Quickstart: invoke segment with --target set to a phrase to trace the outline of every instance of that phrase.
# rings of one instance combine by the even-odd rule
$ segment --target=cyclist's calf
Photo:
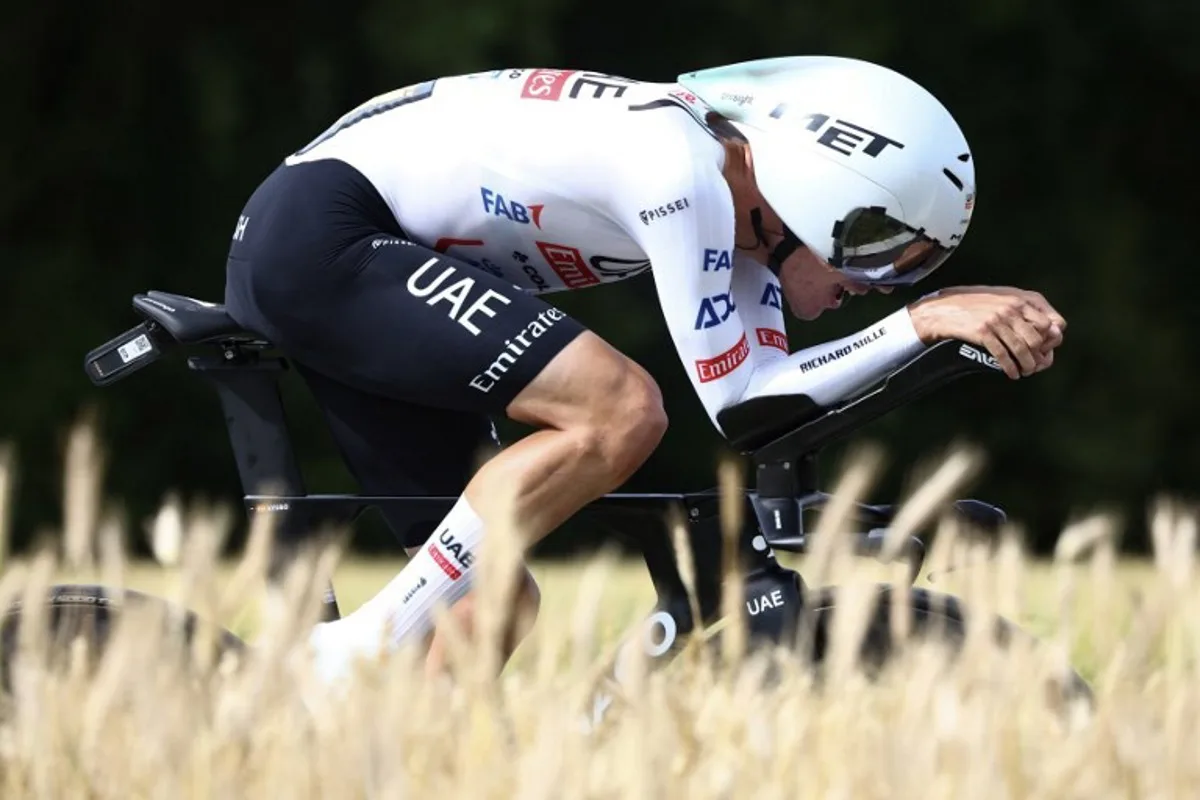
[[[540,589],[528,569],[524,568],[513,596],[510,614],[501,642],[502,662],[507,662],[511,655],[532,629],[540,610],[541,600]],[[472,637],[475,631],[477,592],[468,592],[452,607],[449,614],[455,624],[465,636]],[[448,662],[447,643],[441,631],[436,629],[430,641],[425,662],[426,673],[431,676],[444,673]]]

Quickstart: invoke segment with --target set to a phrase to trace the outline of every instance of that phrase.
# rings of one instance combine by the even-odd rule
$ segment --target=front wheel
[[[959,598],[951,595],[910,587],[898,594],[893,586],[880,584],[876,589],[858,653],[861,664],[869,674],[877,674],[897,653],[904,644],[894,638],[891,619],[892,609],[897,597],[910,608],[908,641],[934,640],[949,646],[952,655],[957,655],[966,639],[969,613]],[[829,654],[834,621],[838,608],[838,588],[824,587],[805,592],[798,642],[820,674]],[[1081,699],[1090,705],[1093,699],[1090,687],[1074,669],[1068,668],[1058,683],[1063,699]],[[992,639],[1002,648],[1019,639],[1032,640],[1031,636],[1009,620],[996,617]]]

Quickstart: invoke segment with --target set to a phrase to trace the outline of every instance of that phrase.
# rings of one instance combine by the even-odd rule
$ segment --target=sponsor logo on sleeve
[[[802,373],[810,371],[839,360],[854,351],[862,348],[883,337],[886,333],[885,325],[880,327],[866,334],[862,337],[842,347],[800,363],[798,367]]]
[[[578,248],[538,241],[536,245],[548,264],[559,277],[568,289],[576,289],[600,283],[599,278],[590,270]]]
[[[789,352],[788,343],[788,338],[786,334],[775,329],[767,328],[757,328],[756,331],[758,341],[760,345],[775,348],[787,353]]]
[[[734,371],[745,361],[751,349],[744,333],[737,343],[726,351],[714,357],[707,359],[696,360],[695,364],[700,383],[705,383],[717,380],[728,375]]]
[[[558,101],[569,79],[577,71],[569,70],[545,69],[535,69],[529,74],[522,88],[521,98],[554,101]]]
[[[729,292],[702,299],[696,319],[694,327],[697,330],[712,328],[718,326],[728,319],[732,312],[736,310],[736,306]]]
[[[731,270],[732,264],[729,250],[705,249],[703,256],[703,271],[707,272],[712,271]]]
[[[690,208],[690,203],[687,197],[683,197],[662,205],[653,208],[641,210],[638,215],[644,225],[649,225],[652,221],[678,213]]]
[[[768,283],[764,288],[763,294],[760,299],[760,305],[777,309],[781,309],[781,302],[780,285],[773,283]]]

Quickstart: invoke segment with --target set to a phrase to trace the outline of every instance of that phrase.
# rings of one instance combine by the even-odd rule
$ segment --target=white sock
[[[331,622],[318,624],[309,639],[317,653],[319,671],[327,677],[335,677],[346,670],[355,656],[376,654],[381,644],[388,649],[397,648],[411,637],[421,637],[433,628],[433,608],[441,602],[448,607],[469,591],[476,550],[482,539],[483,522],[461,495],[454,506],[427,541],[398,574],[376,595],[346,617]]]

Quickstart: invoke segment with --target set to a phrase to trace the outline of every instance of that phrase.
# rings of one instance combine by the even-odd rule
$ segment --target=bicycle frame
[[[134,306],[146,321],[88,353],[84,368],[95,385],[106,385],[144,367],[181,345],[196,345],[208,352],[188,358],[188,367],[213,382],[222,407],[248,515],[275,515],[277,544],[270,574],[276,578],[297,548],[327,526],[347,526],[369,507],[385,508],[393,521],[400,515],[433,528],[449,510],[457,497],[336,495],[307,493],[289,435],[277,380],[289,365],[283,356],[270,354],[271,344],[237,328],[218,305],[154,291],[134,298]],[[830,498],[817,488],[816,461],[819,451],[893,409],[964,375],[1000,371],[993,359],[965,342],[945,341],[928,348],[853,399],[824,409],[805,396],[755,398],[723,411],[718,419],[731,444],[754,465],[754,488],[744,492],[743,526],[737,535],[738,566],[742,577],[747,628],[751,641],[785,642],[793,635],[804,600],[801,575],[778,564],[773,550],[803,552],[808,544],[804,513],[822,508]],[[714,488],[703,492],[658,494],[611,493],[594,501],[580,511],[640,550],[658,597],[642,645],[651,658],[671,658],[677,640],[698,626],[706,627],[722,617],[723,547],[719,493]],[[867,528],[856,534],[859,553],[878,554],[894,510],[891,505],[855,504],[856,521]],[[674,507],[686,521],[699,619],[694,618],[667,525],[667,512]],[[976,500],[958,500],[953,508],[977,526],[995,529],[1006,520],[1003,510]],[[924,559],[924,545],[914,536],[905,551],[914,580]],[[332,585],[324,597],[322,620],[334,620],[341,615]]]

